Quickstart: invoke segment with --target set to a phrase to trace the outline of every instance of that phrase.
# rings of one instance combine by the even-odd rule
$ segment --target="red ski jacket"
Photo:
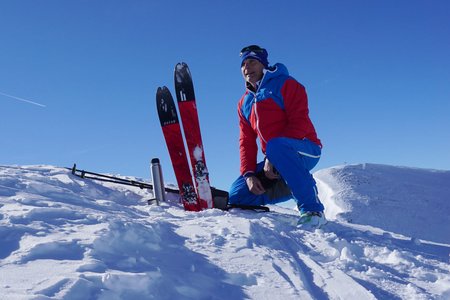
[[[267,142],[276,137],[286,137],[298,139],[308,139],[313,142],[322,147],[321,141],[318,138],[314,127],[309,117],[309,112],[307,95],[304,87],[289,75],[287,68],[282,64],[276,64],[272,70],[265,70],[265,73],[256,92],[247,89],[238,104],[238,109],[240,132],[240,147],[241,175],[246,175],[255,172],[257,161],[257,153],[258,149],[256,138],[259,137],[261,145],[262,151],[265,154]]]

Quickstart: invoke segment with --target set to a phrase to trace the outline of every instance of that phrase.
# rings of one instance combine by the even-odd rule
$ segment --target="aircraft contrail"
[[[35,105],[42,107],[46,107],[47,106],[33,101],[18,97],[14,96],[1,92],[0,91],[0,95],[14,99],[20,101]]]

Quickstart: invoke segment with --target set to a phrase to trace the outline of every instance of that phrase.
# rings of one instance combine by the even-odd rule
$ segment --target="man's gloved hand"
[[[255,176],[250,176],[246,178],[246,182],[249,189],[253,194],[260,195],[266,192],[259,178]]]
[[[271,162],[266,158],[265,161],[264,168],[263,168],[265,176],[269,179],[273,180],[275,179],[279,179],[280,177],[279,173],[276,170]]]

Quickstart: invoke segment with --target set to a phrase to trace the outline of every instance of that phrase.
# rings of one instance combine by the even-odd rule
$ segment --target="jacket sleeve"
[[[306,91],[304,87],[294,79],[290,78],[284,84],[281,91],[284,100],[284,104],[288,122],[283,132],[283,136],[292,137],[306,137],[311,129],[310,127],[312,126],[309,116],[308,101]]]
[[[241,175],[245,176],[253,173],[256,171],[257,159],[257,153],[258,149],[256,139],[257,139],[257,135],[251,126],[248,120],[242,115],[241,107],[243,100],[242,98],[238,106],[238,111],[240,134],[239,138],[240,156],[240,169]]]

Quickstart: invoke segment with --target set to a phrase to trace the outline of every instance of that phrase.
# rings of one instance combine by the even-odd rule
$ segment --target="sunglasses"
[[[256,45],[249,45],[251,46],[244,47],[240,52],[240,57],[241,57],[248,52],[262,53],[262,52],[266,51],[265,49],[260,47]]]

